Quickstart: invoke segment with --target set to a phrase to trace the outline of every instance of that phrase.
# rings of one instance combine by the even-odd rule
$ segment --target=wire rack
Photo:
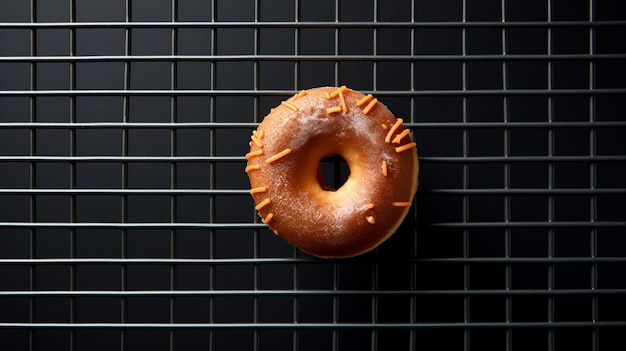
[[[295,350],[416,349],[430,345],[452,350],[623,350],[626,324],[626,147],[626,44],[626,9],[621,1],[423,0],[388,1],[374,0],[149,0],[3,1],[0,6],[0,343],[2,350]],[[268,231],[255,214],[244,169],[248,136],[269,109],[301,88],[343,84],[377,96],[411,127],[420,152],[420,187],[412,210],[397,234],[373,252],[348,260],[320,260],[299,252]],[[323,165],[329,177],[340,183],[346,166],[333,159]]]

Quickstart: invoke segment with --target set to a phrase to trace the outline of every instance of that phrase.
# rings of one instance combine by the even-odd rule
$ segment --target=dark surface
[[[0,221],[0,350],[299,350],[413,349],[432,344],[447,350],[624,350],[621,332],[626,325],[626,191],[626,116],[623,104],[626,93],[626,9],[621,1],[379,1],[181,0],[137,1],[56,0],[0,2],[0,23],[62,22],[58,27],[0,26]],[[258,223],[243,170],[250,132],[269,109],[294,92],[317,85],[342,85],[373,93],[412,128],[420,156],[420,187],[413,209],[396,235],[375,251],[354,259],[335,261],[317,260],[297,251],[268,231],[245,224]],[[348,172],[338,159],[323,162],[326,184],[340,184]],[[81,24],[128,21],[180,21],[170,25],[113,27]],[[122,60],[124,55],[157,55],[160,60]],[[261,59],[223,60],[210,55],[254,56]],[[67,59],[71,56],[106,56],[102,60],[86,61]],[[78,129],[65,123],[111,123]],[[108,323],[107,327],[81,327],[69,323]],[[379,22],[377,26],[346,25],[342,22]],[[24,57],[60,57],[64,59],[30,61]],[[295,60],[295,55],[315,55],[317,59]],[[247,123],[243,126],[222,126],[208,123]],[[91,90],[90,94],[72,94],[69,90]],[[279,26],[263,25],[266,21],[287,23]],[[261,20],[257,28],[244,24]],[[298,26],[293,21],[320,24]],[[149,323],[139,328],[125,323]],[[212,20],[230,24],[210,26]],[[165,127],[153,123],[181,123]]]

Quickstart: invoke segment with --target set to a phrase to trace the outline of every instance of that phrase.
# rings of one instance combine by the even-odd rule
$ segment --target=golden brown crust
[[[408,212],[418,185],[418,163],[415,144],[411,139],[411,134],[402,124],[402,119],[395,117],[384,104],[370,94],[366,96],[343,86],[316,88],[302,91],[288,99],[272,110],[252,135],[246,166],[256,207],[264,221],[275,233],[305,252],[321,257],[351,257],[372,250],[394,233]],[[320,160],[325,156],[337,154],[346,159],[350,172],[347,180],[337,191],[321,184],[318,173]]]

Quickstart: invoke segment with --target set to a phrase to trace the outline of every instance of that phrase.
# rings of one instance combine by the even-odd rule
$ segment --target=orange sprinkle
[[[411,142],[411,143],[406,144],[395,148],[395,151],[398,153],[411,149],[417,146],[415,142]]]
[[[264,154],[263,148],[252,152],[246,153],[245,158],[248,160],[255,156],[259,156]]]
[[[373,95],[372,94],[368,94],[362,98],[357,102],[357,106],[359,106],[359,107],[370,101],[373,97]]]
[[[256,135],[252,135],[251,139],[257,147],[262,148],[264,147],[263,143],[261,141]]]
[[[391,137],[398,127],[403,123],[403,119],[401,118],[397,118],[396,122],[394,124],[390,129],[388,133],[385,138],[385,142],[388,143],[391,141]]]
[[[264,130],[253,130],[253,135],[255,135],[259,140],[263,139],[264,135]]]
[[[266,159],[265,162],[269,164],[270,163],[275,161],[285,156],[291,152],[292,150],[291,148],[287,148],[276,154]]]
[[[331,98],[330,94],[327,92],[325,92],[325,94],[326,98],[330,100]]]
[[[403,138],[407,135],[408,135],[410,131],[409,129],[406,129],[401,132],[401,133],[396,135],[393,140],[392,143],[399,144],[402,139]]]
[[[261,193],[266,192],[268,191],[268,187],[263,186],[261,187],[252,188],[250,191],[250,194]]]
[[[342,111],[342,107],[340,106],[334,106],[336,107],[331,107],[326,109],[326,111],[328,114]]]
[[[368,210],[374,207],[374,204],[373,203],[369,203],[365,205],[365,209]]]
[[[382,130],[386,130],[388,128],[386,124],[382,123],[384,124],[381,124],[381,127],[384,129]]]
[[[273,230],[273,232],[275,235],[279,235],[278,230]]]
[[[363,113],[367,115],[376,104],[379,101],[375,98],[363,109]]]
[[[367,216],[366,219],[370,224],[375,224],[375,218],[372,216]]]
[[[255,210],[259,210],[264,207],[270,204],[271,202],[272,201],[268,198],[262,201],[262,202],[255,206]]]
[[[385,160],[383,160],[382,165],[382,172],[383,176],[385,176],[386,177],[388,173],[387,164]]]
[[[341,102],[341,104],[343,112],[348,112],[348,110],[344,96],[342,92],[340,90],[339,95]]]
[[[265,224],[269,223],[272,219],[274,217],[273,213],[269,213],[263,220]]]
[[[292,110],[293,111],[298,111],[298,107],[289,102],[285,101],[282,101],[281,104],[282,105]]]
[[[409,207],[411,206],[411,202],[392,202],[391,205],[395,207]]]
[[[260,165],[250,165],[245,168],[245,172],[248,173],[253,170],[259,170],[261,168]]]
[[[348,88],[344,85],[335,90],[329,94],[330,98],[334,98],[335,97],[339,94],[346,90]]]
[[[293,97],[292,101],[294,101],[299,98],[306,95],[308,93],[304,90],[301,91]]]
[[[255,144],[251,141],[249,143],[250,148],[251,147]]]

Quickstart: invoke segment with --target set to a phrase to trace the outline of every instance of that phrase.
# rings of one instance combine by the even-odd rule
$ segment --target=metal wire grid
[[[619,43],[599,53],[599,41],[624,32],[625,21],[615,4],[598,19],[607,2],[591,0],[574,4],[573,18],[557,18],[564,4],[555,0],[536,5],[504,0],[481,5],[469,0],[437,4],[416,0],[389,4],[374,0],[351,22],[348,2],[212,1],[110,2],[111,7],[120,6],[123,18],[99,17],[98,12],[111,13],[93,1],[73,0],[56,4],[67,10],[67,18],[47,20],[44,2],[8,6],[0,26],[6,42],[27,32],[26,55],[4,46],[1,123],[4,183],[0,190],[4,214],[0,224],[2,245],[1,338],[10,349],[229,349],[386,349],[390,345],[411,349],[433,342],[450,349],[564,349],[586,344],[592,350],[620,349],[619,332],[626,326],[623,237],[626,220],[620,206],[625,197],[623,132],[626,122],[618,101],[625,95],[623,64],[626,50]],[[412,215],[394,237],[375,252],[356,259],[320,262],[290,248],[268,232],[252,212],[239,170],[245,162],[240,146],[268,109],[287,96],[320,80],[335,85],[345,84],[375,94],[408,119],[420,147],[422,171],[421,187]],[[82,54],[81,30],[123,31],[123,53]],[[423,52],[418,40],[423,30],[460,32],[460,52]],[[114,88],[83,83],[93,72],[80,65],[119,63],[124,86]],[[168,87],[133,86],[135,63],[164,63]],[[120,116],[86,119],[81,100],[94,98],[121,102]],[[38,37],[47,30],[66,30],[70,43],[66,54],[42,54]],[[136,54],[141,31],[166,33],[168,54]],[[182,31],[198,29],[207,32],[207,53],[181,54]],[[290,30],[289,53],[264,53],[264,30]],[[207,87],[187,89],[183,73],[184,63],[207,63]],[[252,52],[224,53],[220,43],[238,40],[237,34],[221,36],[228,29],[252,32]],[[342,40],[352,28],[371,31],[371,54],[358,53]],[[530,45],[515,53],[511,43],[515,30],[536,33],[547,50],[535,52]],[[65,64],[69,87],[48,87],[41,64]],[[559,82],[561,63],[576,63],[587,72],[583,84]],[[570,38],[587,38],[582,51],[559,53],[559,30],[575,32]],[[453,72],[436,71],[442,80],[460,78],[460,85],[438,85],[421,67],[452,62]],[[331,43],[322,54],[307,51],[315,30],[331,32]],[[40,103],[48,97],[66,99],[68,116],[50,116]],[[232,63],[250,64],[251,86],[226,86],[220,74],[235,82],[244,79]],[[495,35],[500,51],[479,51],[475,32]],[[546,86],[517,83],[519,69],[531,75],[538,64]],[[145,118],[134,107],[143,97],[151,114],[166,106],[163,120]],[[206,115],[188,120],[190,98],[198,98]],[[252,120],[227,114],[246,98]],[[496,118],[476,117],[474,107],[495,104]],[[346,73],[350,63],[366,63],[368,75]],[[89,139],[120,147],[81,150]],[[492,7],[498,16],[484,19],[471,9]],[[408,46],[408,53],[388,52],[387,42]],[[186,15],[205,8],[208,18],[188,21]],[[169,18],[152,19],[149,14],[160,5]],[[473,75],[474,63],[497,67]],[[562,103],[574,105],[566,112],[583,118],[563,118]],[[26,83],[12,73],[27,66]],[[83,173],[100,180],[84,187]],[[520,108],[528,98],[543,108]],[[110,164],[114,171],[96,167],[87,172],[84,166]],[[81,18],[80,10],[92,7],[91,17]],[[598,72],[607,65],[617,79]],[[55,147],[58,141],[66,141],[67,149]],[[280,43],[279,31],[268,37]],[[528,139],[544,147],[539,153]],[[117,173],[117,181],[101,181]],[[47,180],[66,174],[64,181]],[[188,148],[187,137],[197,143]],[[165,144],[165,151],[152,153]]]

